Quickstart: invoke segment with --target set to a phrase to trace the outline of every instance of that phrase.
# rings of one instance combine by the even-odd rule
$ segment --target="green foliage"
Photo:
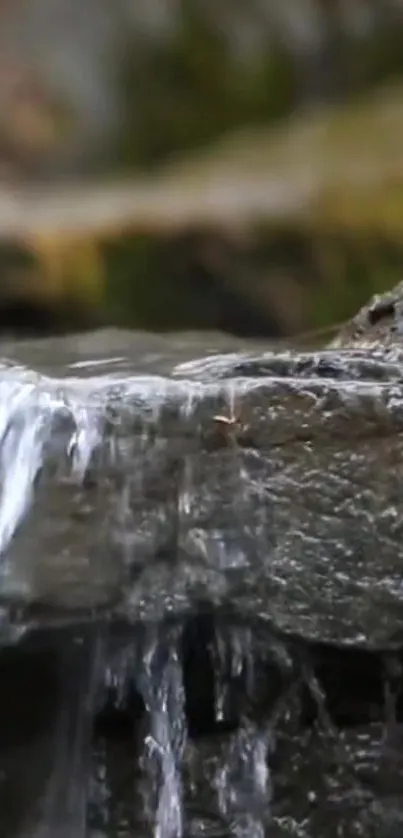
[[[214,323],[218,306],[232,305],[228,289],[265,315],[280,328],[317,328],[349,317],[372,292],[391,286],[402,277],[403,183],[402,175],[403,85],[391,85],[374,97],[362,93],[384,80],[403,75],[403,24],[380,26],[378,31],[364,38],[347,36],[337,18],[329,13],[329,52],[322,58],[345,103],[300,113],[281,124],[281,117],[290,115],[299,100],[304,62],[296,64],[291,51],[281,44],[245,61],[233,55],[226,38],[201,11],[202,5],[189,0],[184,4],[180,26],[165,43],[141,42],[125,57],[122,79],[127,106],[127,119],[115,162],[123,169],[151,167],[177,157],[160,178],[141,181],[141,188],[163,192],[165,212],[170,213],[169,192],[173,195],[173,213],[180,190],[184,190],[192,218],[186,218],[175,244],[161,233],[170,226],[150,217],[106,231],[91,233],[78,242],[35,234],[29,245],[38,259],[43,298],[65,300],[69,293],[84,307],[97,309],[102,286],[105,290],[100,306],[109,320],[131,327],[161,329],[205,327]],[[185,239],[189,232],[198,233],[209,213],[208,185],[213,184],[218,192],[234,177],[240,221],[249,239],[238,246],[244,273],[236,260],[225,265],[218,258],[211,273],[198,263],[197,243]],[[271,184],[280,182],[291,199],[285,214],[276,218],[270,206],[264,231],[257,230],[253,209],[243,209],[242,197],[258,187],[258,206],[265,192],[271,198]],[[307,172],[312,184],[312,194],[301,207],[298,189]],[[191,156],[185,152],[209,146]],[[254,126],[260,130],[235,131]],[[364,170],[361,180],[353,175]]]
[[[353,87],[368,88],[391,79],[395,79],[401,77],[403,73],[403,21],[398,21],[395,26],[390,25],[363,38],[350,39],[349,48],[349,64],[348,71]]]
[[[210,303],[208,289],[203,282],[197,289],[194,279],[180,264],[181,245],[161,237],[150,235],[139,235],[118,240],[104,248],[105,272],[106,279],[103,306],[106,318],[122,326],[162,331],[187,328],[189,323],[207,325],[204,320],[206,309]],[[187,247],[184,242],[183,250]]]
[[[175,242],[151,235],[125,239],[108,246],[104,252],[106,282],[103,307],[108,319],[127,327],[156,330],[170,330],[185,328],[217,328],[216,315],[223,305],[232,306],[232,315],[228,311],[227,322],[236,322],[239,308],[252,312],[249,322],[253,325],[253,309],[258,332],[266,315],[268,335],[275,323],[280,334],[293,324],[292,332],[326,327],[350,318],[371,295],[393,286],[401,277],[403,250],[395,241],[381,238],[374,240],[346,233],[322,234],[294,229],[260,229],[249,240],[248,247],[233,253],[234,272],[242,261],[249,266],[244,286],[238,285],[238,302],[222,293],[231,276],[217,274],[213,280],[201,271],[196,278],[194,260],[187,261],[182,255],[189,250],[189,241],[179,239]],[[266,309],[259,300],[266,300]]]
[[[293,61],[280,46],[254,63],[246,64],[235,59],[230,53],[224,37],[190,6],[186,6],[178,32],[167,44],[150,49],[147,54],[136,52],[129,56],[125,66],[125,85],[128,117],[120,151],[120,162],[129,165],[150,165],[166,159],[170,156],[209,143],[217,137],[237,127],[263,122],[286,114],[296,100],[297,86]]]
[[[212,24],[199,5],[189,0],[183,7],[179,26],[168,41],[134,46],[123,59],[122,82],[127,109],[127,118],[117,153],[117,166],[130,167],[151,166],[187,151],[212,143],[215,139],[237,128],[269,123],[291,113],[300,100],[304,68],[295,58],[292,49],[279,41],[274,44],[268,43],[267,52],[243,61],[232,52],[223,33]],[[329,19],[329,48],[325,58],[327,75],[332,79],[328,93],[329,101],[334,93],[349,97],[391,78],[401,77],[403,72],[403,21],[390,21],[386,17],[378,30],[363,37],[349,35],[339,27],[336,20]],[[320,61],[315,72],[321,73]]]
[[[346,235],[318,237],[312,242],[312,274],[316,279],[306,297],[306,306],[304,318],[307,328],[325,327],[351,318],[374,293],[380,293],[394,286],[401,278],[401,271],[403,263],[403,249],[394,242],[385,240],[383,237],[372,239],[366,236]]]

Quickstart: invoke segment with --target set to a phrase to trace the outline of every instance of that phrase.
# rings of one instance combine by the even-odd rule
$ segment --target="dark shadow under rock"
[[[402,659],[377,653],[306,644],[273,634],[266,627],[216,621],[205,612],[183,627],[171,623],[154,630],[122,626],[112,633],[106,624],[84,629],[37,632],[0,653],[0,732],[1,754],[0,813],[2,829],[10,838],[87,837],[90,826],[117,837],[124,822],[138,835],[147,836],[158,813],[164,782],[171,794],[185,795],[183,815],[192,835],[203,816],[227,827],[246,813],[248,824],[264,823],[268,838],[289,834],[290,825],[308,818],[314,838],[319,838],[326,822],[336,837],[343,827],[348,838],[356,835],[354,823],[367,830],[389,818],[388,796],[397,795],[401,781]],[[263,766],[268,773],[267,786],[258,791]],[[179,774],[174,786],[171,771],[176,763]]]

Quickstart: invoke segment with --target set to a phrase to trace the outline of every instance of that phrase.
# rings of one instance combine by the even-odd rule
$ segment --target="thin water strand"
[[[218,770],[215,779],[215,785],[218,795],[218,803],[220,812],[238,838],[264,838],[265,822],[270,802],[270,779],[268,763],[269,732],[245,720],[241,727],[231,738],[231,742],[224,762]]]
[[[224,721],[226,716],[231,694],[231,686],[235,680],[242,681],[246,701],[248,702],[254,690],[255,673],[253,639],[251,629],[244,625],[229,625],[216,624],[215,643],[213,651],[215,671],[215,713],[217,722]]]
[[[154,838],[182,838],[184,829],[183,797],[181,763],[187,735],[185,711],[185,698],[179,649],[181,634],[177,629],[167,633],[162,629],[146,637],[140,648],[140,663],[138,673],[138,686],[144,700],[149,720],[149,732],[146,737],[143,764],[152,784],[151,801],[154,797],[154,811],[147,813],[154,822]]]
[[[240,838],[264,838],[264,824],[270,802],[270,780],[268,764],[269,730],[262,728],[255,722],[243,715],[239,729],[232,734],[229,745],[225,752],[225,757],[218,768],[214,780],[220,814],[229,825],[233,833]],[[255,685],[255,657],[252,631],[247,626],[217,626],[216,633],[216,717],[218,722],[226,717],[226,709],[234,680],[242,680],[244,693],[243,706],[238,709],[243,713],[247,712],[254,695]]]

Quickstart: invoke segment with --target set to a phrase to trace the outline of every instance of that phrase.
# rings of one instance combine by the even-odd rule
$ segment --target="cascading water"
[[[138,687],[143,698],[149,719],[149,732],[146,737],[143,761],[145,769],[152,781],[155,802],[149,815],[154,825],[154,838],[184,838],[184,820],[181,763],[186,740],[185,698],[178,644],[180,637],[176,631],[163,638],[157,633],[146,639],[140,650],[140,658],[137,674]]]
[[[241,838],[264,838],[264,825],[270,809],[270,793],[269,772],[267,763],[269,732],[260,730],[256,725],[244,722],[241,727],[233,737],[228,754],[215,779],[217,789],[220,812],[235,834]]]
[[[375,447],[373,438],[363,455],[355,438],[351,457],[344,457],[352,384],[341,395],[333,381],[321,389],[317,379],[295,384],[295,364],[289,357],[253,362],[257,377],[249,379],[235,355],[194,365],[166,377],[164,353],[151,354],[158,369],[130,372],[127,358],[121,371],[91,379],[87,368],[63,364],[58,380],[4,364],[0,377],[0,597],[2,605],[0,672],[0,835],[9,838],[305,838],[393,838],[401,835],[403,764],[400,753],[401,655],[398,640],[390,654],[382,647],[390,614],[399,633],[399,600],[391,610],[387,596],[398,596],[401,588],[394,559],[400,540],[398,508],[400,484],[393,481],[370,494],[376,468],[360,473]],[[364,574],[362,554],[369,555],[374,534],[372,510],[383,491],[385,499],[379,518],[390,564],[389,573],[374,560]],[[363,486],[357,519],[348,489],[359,473]],[[373,412],[371,401],[363,414],[371,431]],[[364,628],[376,638],[367,649]],[[326,436],[335,414],[337,433]],[[360,398],[372,399],[372,383]],[[225,380],[228,363],[237,370]]]
[[[26,384],[22,386],[19,381],[1,382],[0,389],[0,459],[2,490],[0,505],[0,554],[3,554],[22,519],[29,505],[36,476],[42,464],[43,450],[46,439],[49,435],[49,425],[52,419],[52,402],[49,398],[48,410],[41,410],[35,398],[35,384]]]
[[[22,370],[20,379],[15,368],[1,371],[3,378],[0,383],[0,465],[1,483],[0,514],[0,557],[4,556],[12,539],[28,512],[32,501],[35,482],[58,432],[57,423],[65,423],[64,447],[66,458],[70,460],[72,473],[79,481],[84,478],[93,453],[100,441],[99,415],[96,410],[87,409],[72,399],[68,405],[61,393],[53,386],[45,387]]]

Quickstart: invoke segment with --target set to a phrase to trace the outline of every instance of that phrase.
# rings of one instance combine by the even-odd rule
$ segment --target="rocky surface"
[[[403,419],[399,322],[401,287],[386,298],[372,300],[335,345],[317,352],[281,352],[250,344],[248,353],[236,341],[216,335],[171,337],[105,332],[52,341],[3,344],[0,384],[0,519],[2,623],[0,658],[0,833],[15,838],[180,838],[184,835],[322,838],[326,836],[392,838],[401,834],[402,603],[401,584],[401,434]]]
[[[335,347],[316,352],[239,351],[222,353],[229,346],[213,335],[203,349],[198,338],[175,339],[101,333],[80,338],[3,346],[9,361],[3,365],[1,380],[1,463],[4,487],[0,503],[0,541],[3,551],[1,592],[6,643],[11,625],[91,619],[103,613],[134,622],[181,617],[205,606],[246,619],[262,619],[276,630],[307,639],[374,648],[402,645],[402,536],[401,509],[403,404],[401,379],[399,287],[393,294],[369,304]],[[376,337],[385,317],[389,336]]]
[[[401,282],[387,293],[374,295],[371,299],[345,327],[341,329],[340,333],[332,342],[333,348],[359,348],[363,350],[371,350],[385,359],[394,356],[398,359],[402,350],[403,342],[403,282]]]

